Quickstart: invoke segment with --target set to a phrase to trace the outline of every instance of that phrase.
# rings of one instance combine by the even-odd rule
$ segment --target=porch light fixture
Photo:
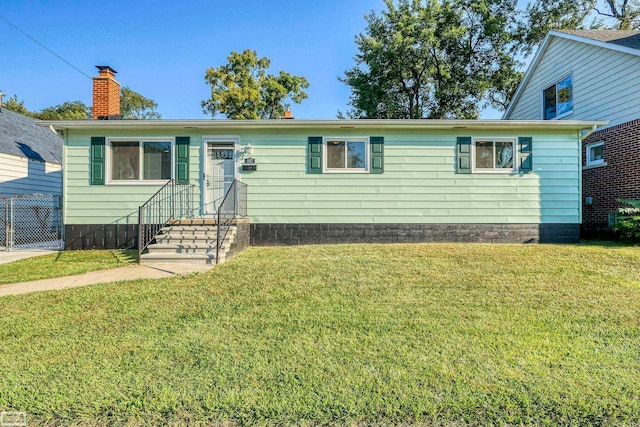
[[[253,153],[253,148],[250,143],[244,148],[244,154],[248,155],[252,155]]]

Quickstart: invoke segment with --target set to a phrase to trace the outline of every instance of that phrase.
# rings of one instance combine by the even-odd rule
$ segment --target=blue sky
[[[354,64],[353,56],[357,52],[354,37],[365,29],[364,15],[384,8],[383,0],[300,0],[296,1],[260,0],[158,1],[116,0],[101,1],[71,0],[29,1],[7,0],[0,2],[0,14],[88,75],[97,75],[96,65],[108,65],[118,71],[117,81],[158,102],[160,112],[165,119],[207,118],[199,105],[210,94],[203,77],[207,67],[224,65],[230,52],[250,48],[271,59],[270,73],[282,70],[306,77],[310,83],[308,98],[301,104],[293,104],[292,110],[296,118],[307,119],[335,118],[338,110],[348,109],[349,88],[337,79]],[[0,90],[10,96],[16,94],[30,110],[37,110],[75,99],[91,105],[91,80],[45,50],[5,22],[0,19]],[[486,111],[482,118],[500,118],[496,111]]]

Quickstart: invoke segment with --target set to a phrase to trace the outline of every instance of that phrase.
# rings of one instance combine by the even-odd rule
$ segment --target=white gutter
[[[292,120],[88,120],[66,121],[36,121],[39,125],[52,126],[56,129],[162,129],[168,128],[191,130],[198,130],[233,129],[237,130],[250,129],[297,129],[301,128],[312,129],[359,129],[363,128],[372,129],[514,129],[530,128],[559,129],[576,129],[583,130],[606,125],[608,121],[589,121],[567,120],[552,121],[534,120],[434,120],[371,119],[351,120],[301,120]]]
[[[585,139],[586,138],[594,132],[595,132],[598,126],[595,125],[591,127],[591,129],[584,133],[581,137],[581,139]]]

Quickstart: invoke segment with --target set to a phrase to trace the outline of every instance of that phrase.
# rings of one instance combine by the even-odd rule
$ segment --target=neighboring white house
[[[563,30],[550,32],[542,43],[503,117],[505,119],[546,119],[597,120],[608,120],[611,127],[640,117],[640,35],[640,31],[596,30]]]
[[[0,107],[0,196],[8,198],[17,195],[38,193],[60,195],[62,194],[62,139],[48,128],[37,125],[33,119]]]
[[[548,120],[607,120],[609,124],[583,139],[582,162],[583,218],[583,231],[588,235],[598,234],[610,226],[614,217],[612,215],[620,205],[617,199],[640,199],[640,31],[598,30],[564,30],[549,32],[537,52],[503,117],[515,120],[539,119]]]

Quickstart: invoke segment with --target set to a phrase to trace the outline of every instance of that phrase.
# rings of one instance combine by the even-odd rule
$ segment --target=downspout
[[[597,125],[592,125],[591,129],[587,131],[583,134],[582,135],[580,141],[582,144],[582,139],[586,138],[593,133],[597,129]]]
[[[588,130],[583,133],[578,132],[580,156],[579,157],[579,193],[580,197],[579,210],[580,225],[583,223],[583,196],[584,198],[583,189],[583,180],[582,176],[583,172],[583,161],[582,154],[583,144],[583,140],[596,131],[597,125],[592,125],[590,130]]]

